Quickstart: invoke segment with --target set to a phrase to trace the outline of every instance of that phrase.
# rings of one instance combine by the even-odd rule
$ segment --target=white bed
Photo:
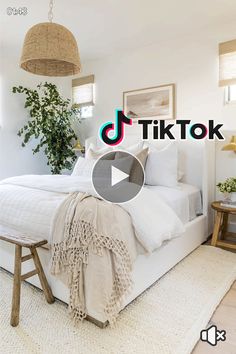
[[[155,282],[170,269],[193,250],[206,240],[212,229],[212,220],[209,205],[209,201],[213,200],[214,191],[213,168],[211,156],[214,146],[206,142],[197,143],[192,141],[187,142],[179,142],[179,149],[182,153],[184,176],[183,183],[175,190],[162,187],[150,187],[153,193],[157,193],[163,197],[170,206],[178,212],[185,224],[186,230],[183,235],[170,241],[166,242],[158,249],[150,255],[139,255],[135,262],[132,275],[134,286],[132,292],[125,301],[124,306],[128,304]],[[68,303],[69,291],[63,283],[49,273],[50,253],[47,249],[40,249],[40,256],[54,294],[59,299]],[[13,247],[7,243],[0,242],[0,266],[12,272],[13,271],[14,251]],[[101,323],[105,323],[107,319],[102,311],[87,304],[88,315]],[[24,273],[32,269],[30,262],[26,262],[23,266]],[[40,288],[40,285],[37,278],[31,278],[30,282]],[[58,201],[55,194],[55,208]],[[42,219],[45,221],[42,208]],[[194,218],[195,214],[200,215]]]
[[[153,195],[157,194],[159,196],[172,208],[183,223],[185,224],[194,219],[198,216],[202,214],[203,209],[202,204],[201,190],[197,187],[189,184],[183,183],[178,183],[178,187],[174,188],[159,186],[147,186],[148,189],[152,191]]]

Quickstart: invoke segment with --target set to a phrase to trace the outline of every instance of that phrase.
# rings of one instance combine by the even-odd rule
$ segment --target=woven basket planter
[[[27,32],[24,42],[20,63],[20,67],[25,70],[34,74],[48,76],[67,76],[77,74],[81,71],[81,65],[77,43],[72,33],[66,27],[55,23],[48,22],[44,23],[41,23],[34,26]]]

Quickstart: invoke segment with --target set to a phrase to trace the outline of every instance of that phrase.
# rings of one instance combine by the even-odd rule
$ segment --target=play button
[[[92,180],[94,188],[100,197],[105,200],[114,203],[124,203],[134,198],[140,191],[144,183],[144,174],[143,167],[139,160],[136,157],[129,153],[117,150],[106,154],[97,160],[94,166],[92,174]]]
[[[118,183],[119,183],[125,179],[129,178],[129,174],[123,172],[119,169],[113,166],[111,166],[112,170],[111,185],[112,187]]]

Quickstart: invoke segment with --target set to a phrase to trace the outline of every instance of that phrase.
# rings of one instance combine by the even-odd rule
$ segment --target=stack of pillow
[[[85,158],[79,157],[71,176],[82,176],[91,178],[92,170],[96,160],[105,154],[109,153],[105,158],[109,160],[115,160],[124,158],[125,156],[124,151],[134,154],[141,163],[145,171],[145,184],[153,186],[158,186],[175,187],[178,185],[178,181],[183,177],[182,173],[178,169],[178,155],[177,144],[173,142],[159,151],[157,148],[144,146],[143,141],[127,148],[121,147],[115,149],[107,148],[99,148],[91,144],[86,152]],[[139,170],[134,162],[130,171],[130,182],[134,182],[143,177],[137,175]],[[120,151],[113,151],[118,150]]]

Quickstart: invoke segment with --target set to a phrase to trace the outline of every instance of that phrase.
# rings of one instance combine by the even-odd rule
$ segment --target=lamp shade
[[[221,149],[224,151],[232,151],[236,152],[236,136],[232,136],[231,139],[230,143],[226,145]]]
[[[67,76],[76,74],[81,71],[81,65],[77,43],[74,36],[68,29],[61,25],[50,22],[40,23],[30,28],[25,37],[20,63],[20,67],[25,70],[34,74],[48,76]]]

